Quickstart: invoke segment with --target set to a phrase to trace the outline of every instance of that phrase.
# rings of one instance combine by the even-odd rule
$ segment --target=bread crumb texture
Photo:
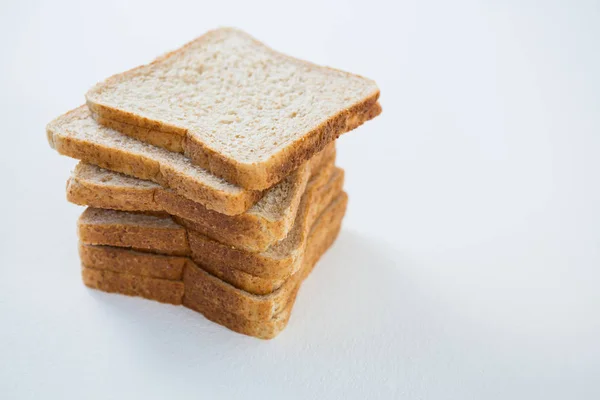
[[[240,163],[250,164],[263,162],[301,138],[341,112],[378,96],[379,90],[374,82],[366,78],[299,60],[274,51],[243,32],[228,27],[211,31],[181,48],[158,59],[152,63],[112,77],[91,89],[87,94],[88,103],[97,104],[137,116],[149,123],[153,120],[160,129],[190,134],[212,150]]]

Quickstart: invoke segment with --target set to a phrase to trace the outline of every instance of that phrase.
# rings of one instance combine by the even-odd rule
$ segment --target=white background
[[[600,399],[600,160],[600,4],[596,1],[386,1],[254,1],[132,2],[119,1],[69,2],[3,1],[0,7],[1,156],[0,319],[0,397],[4,399],[219,398],[257,398],[582,399]],[[105,77],[149,61],[212,28],[224,25],[241,27],[279,51],[374,78],[382,90],[383,116],[338,140],[338,164],[346,169],[350,205],[341,236],[302,288],[288,328],[274,341],[262,341],[231,333],[187,309],[88,290],[80,282],[75,221],[81,209],[65,202],[65,182],[75,161],[55,154],[46,143],[45,126],[51,119],[83,103],[85,90]]]

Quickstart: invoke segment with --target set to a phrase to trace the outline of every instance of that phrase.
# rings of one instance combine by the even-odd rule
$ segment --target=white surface
[[[0,5],[2,155],[0,159],[3,175],[0,268],[0,395],[3,399],[216,398],[280,398],[566,399],[600,399],[600,271],[599,153],[600,149],[600,10],[597,2],[393,2],[244,2],[138,3],[116,1],[33,4],[16,3]],[[266,342],[230,333],[189,310],[88,290],[80,283],[74,220],[82,210],[64,201],[65,180],[75,162],[54,153],[45,142],[44,127],[50,119],[82,103],[85,91],[96,81],[149,60],[220,24],[239,26],[275,48],[306,59],[356,72],[377,80],[382,90],[383,116],[339,140],[339,164],[346,169],[351,203],[341,237],[302,288],[288,329],[275,340]]]

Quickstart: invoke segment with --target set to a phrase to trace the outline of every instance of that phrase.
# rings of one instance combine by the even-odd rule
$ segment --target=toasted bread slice
[[[175,152],[183,152],[194,163],[231,182],[252,190],[264,190],[278,182],[342,134],[373,118],[382,111],[378,103],[379,89],[373,81],[359,76],[302,61],[274,51],[245,33],[234,29],[225,28],[211,31],[182,47],[157,59],[151,63],[111,77],[93,87],[86,95],[87,103],[99,122],[139,139]]]
[[[293,225],[297,210],[308,181],[308,171],[312,176],[329,175],[333,172],[335,157],[335,148],[333,143],[309,161],[309,168],[299,168],[279,183],[265,192],[264,196],[246,212],[233,216],[228,216],[208,209],[200,204],[187,199],[155,183],[130,177],[89,164],[79,162],[67,184],[67,199],[76,204],[98,208],[128,211],[156,212],[163,211],[179,217],[184,225],[215,240],[244,250],[256,252],[264,251],[275,242],[282,240],[288,233]]]

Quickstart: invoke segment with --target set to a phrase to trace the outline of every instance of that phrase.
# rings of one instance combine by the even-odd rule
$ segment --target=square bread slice
[[[175,152],[183,152],[192,162],[233,183],[250,190],[264,190],[278,182],[340,135],[377,116],[382,110],[378,103],[379,90],[375,82],[360,76],[317,65],[276,52],[244,32],[229,28],[222,28],[211,31],[180,48],[157,59],[151,63],[111,77],[90,89],[86,95],[87,103],[99,122],[142,140]]]
[[[186,226],[222,243],[246,250],[257,252],[264,251],[275,242],[282,240],[288,233],[293,224],[301,198],[304,192],[310,175],[314,176],[323,173],[330,175],[334,168],[335,156],[335,148],[333,143],[308,161],[308,168],[299,168],[273,187],[267,190],[262,198],[246,212],[233,216],[228,216],[208,209],[202,205],[178,195],[171,190],[149,181],[145,181],[81,162],[77,165],[67,184],[67,199],[76,204],[98,208],[131,211],[156,212],[163,211],[182,218]]]

